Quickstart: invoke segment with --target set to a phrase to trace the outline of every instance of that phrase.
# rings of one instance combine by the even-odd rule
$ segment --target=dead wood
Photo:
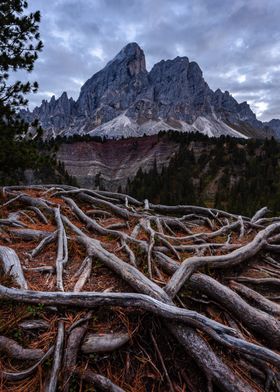
[[[44,360],[52,357],[52,368],[49,375],[44,374],[47,391],[70,390],[72,373],[82,381],[102,390],[121,392],[128,379],[137,375],[136,358],[151,369],[147,373],[152,390],[156,390],[157,381],[152,372],[162,368],[168,390],[196,390],[187,368],[182,369],[183,378],[175,373],[170,358],[175,356],[179,347],[182,356],[190,357],[204,374],[204,390],[243,391],[279,391],[280,343],[279,304],[268,298],[279,298],[279,264],[276,253],[280,251],[280,217],[264,218],[268,208],[262,208],[251,218],[211,208],[192,206],[170,206],[156,205],[147,200],[142,202],[123,194],[52,184],[50,185],[4,187],[2,192],[6,200],[2,204],[1,224],[4,243],[9,243],[9,248],[0,246],[0,255],[5,275],[1,276],[0,289],[1,308],[6,309],[8,305],[28,307],[28,320],[25,312],[9,316],[8,325],[15,325],[26,332],[36,341],[32,347],[38,347],[41,334],[56,334],[55,348],[44,344],[44,351],[34,348],[21,349],[31,352],[41,352],[32,367],[14,372],[5,369],[6,365],[2,359],[10,355],[2,349],[1,379],[8,383],[19,382],[33,376]],[[142,335],[141,352],[134,352],[134,342],[139,340],[142,321],[138,321],[137,333],[132,332],[128,319],[131,312],[136,320],[158,318],[156,325],[165,325],[165,332],[175,337],[173,351],[158,342],[157,332],[161,336],[161,329],[149,334],[152,351]],[[103,368],[86,361],[90,353],[101,355],[106,364]],[[114,351],[122,362],[111,367],[110,359]],[[122,324],[115,329],[114,312],[118,312]],[[237,282],[259,288],[260,293]],[[21,289],[13,288],[9,275]],[[69,326],[64,340],[64,322]],[[15,205],[23,205],[24,209],[12,210]],[[97,315],[102,314],[101,320],[97,320],[93,308]],[[55,307],[55,312],[51,313],[50,307]],[[32,290],[26,290],[29,283]],[[80,314],[87,310],[86,316]]]
[[[23,289],[27,289],[28,285],[26,280],[24,276],[20,261],[15,251],[12,249],[8,247],[0,246],[0,258],[2,267],[5,273],[6,274],[11,276],[19,286],[19,287]]]
[[[19,325],[19,327],[25,330],[33,330],[44,329],[48,329],[50,328],[50,324],[47,321],[43,320],[28,320],[21,322]]]
[[[88,322],[91,316],[92,316],[92,312],[89,312],[86,320],[82,324],[71,329],[69,333],[65,350],[63,361],[63,391],[68,392],[70,385],[70,380],[72,372],[76,370],[78,354],[80,347],[87,330],[88,326]]]
[[[24,348],[15,341],[11,339],[7,338],[3,336],[0,336],[0,352],[3,353],[9,357],[19,359],[17,360],[30,361],[37,361],[41,359],[45,353],[41,350],[33,349],[26,349]]]
[[[80,376],[81,379],[88,382],[93,384],[101,390],[107,392],[126,392],[111,381],[107,378],[99,374],[94,373],[93,371],[87,370],[85,371],[76,371],[75,373]]]
[[[61,369],[62,361],[63,350],[64,332],[64,322],[59,320],[58,325],[58,330],[56,342],[54,350],[54,358],[50,376],[48,381],[47,383],[46,392],[55,392],[57,387],[59,374]]]
[[[81,347],[81,351],[86,354],[97,352],[110,352],[115,350],[121,347],[129,341],[129,335],[126,333],[113,333],[107,334],[102,335],[98,334],[87,334],[85,338]]]

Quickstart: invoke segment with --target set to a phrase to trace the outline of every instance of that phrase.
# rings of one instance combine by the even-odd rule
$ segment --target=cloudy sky
[[[280,78],[280,0],[50,0],[29,0],[30,9],[40,9],[42,18],[41,27],[41,35],[44,42],[44,48],[31,76],[40,83],[39,93],[30,97],[30,106],[33,107],[44,99],[48,99],[53,95],[60,96],[63,91],[67,91],[69,95],[76,99],[82,84],[97,71],[101,69],[121,48],[129,42],[136,41],[145,51],[148,70],[156,61],[185,55],[199,64],[203,71],[205,79],[212,89],[228,90],[239,102],[248,101],[260,120],[269,120],[273,118],[280,118],[280,96],[279,92]]]

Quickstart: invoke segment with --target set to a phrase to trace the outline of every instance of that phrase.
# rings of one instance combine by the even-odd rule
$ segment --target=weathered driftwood
[[[66,263],[67,263],[68,259],[68,252],[67,239],[64,227],[62,221],[59,208],[55,208],[55,218],[57,225],[58,229],[57,236],[57,240],[58,244],[57,249],[56,268],[57,280],[57,288],[62,291],[64,291],[63,282],[63,268]]]
[[[129,218],[130,214],[126,209],[118,206],[112,203],[89,195],[84,193],[78,193],[77,197],[81,200],[92,204],[98,207],[105,208],[109,209],[111,211],[116,215],[127,220]]]
[[[48,245],[53,242],[56,238],[57,236],[57,232],[55,232],[43,238],[43,240],[38,244],[36,248],[35,247],[31,253],[31,256],[34,257],[35,257],[43,251],[46,247]]]
[[[33,206],[31,206],[27,208],[30,209],[30,210],[35,212],[35,213],[38,217],[41,222],[45,224],[48,224],[48,220],[41,210],[37,207]]]
[[[121,239],[121,242],[122,246],[125,250],[128,255],[130,264],[136,267],[137,265],[136,258],[134,253],[124,239]]]
[[[124,392],[124,390],[113,383],[112,381],[105,377],[99,374],[97,374],[90,370],[87,370],[83,371],[75,371],[76,375],[80,376],[81,379],[85,381],[93,384],[97,387],[102,391],[107,392]]]
[[[150,238],[148,248],[148,261],[147,259],[148,267],[149,277],[152,278],[152,262],[151,257],[152,259],[152,253],[155,242],[155,234],[154,230],[152,230],[150,223],[151,222],[147,219],[144,219],[140,221],[140,222],[145,231],[147,232]]]
[[[37,319],[39,320],[26,320],[20,323],[19,326],[21,328],[28,331],[29,330],[48,329],[50,328],[50,324],[46,321],[42,319]]]
[[[26,227],[26,225],[22,223],[13,217],[9,217],[8,219],[0,219],[0,227],[1,225],[4,226],[21,227]]]
[[[217,303],[221,305],[237,318],[250,329],[266,339],[272,347],[280,347],[279,320],[250,305],[246,302],[237,294],[227,287],[218,282],[214,279],[204,274],[194,274],[189,278],[188,286],[194,290],[198,290],[205,294],[210,298],[214,299]],[[231,282],[231,287],[234,288],[242,286],[247,293],[247,299],[250,291],[251,299],[253,293],[255,301],[257,300],[258,304],[263,303],[261,309],[265,311],[270,310],[268,313],[278,316],[277,309],[279,313],[279,305],[275,304],[252,290],[248,289],[241,285],[239,285],[235,282]],[[165,266],[166,271],[169,273],[174,273],[180,266],[161,254],[157,254],[158,261]]]
[[[2,336],[0,336],[0,352],[3,353],[9,357],[14,358],[18,360],[29,361],[37,361],[41,359],[45,353],[41,350],[37,349],[28,349],[24,348],[15,341],[9,338]]]
[[[260,309],[266,312],[275,316],[280,316],[280,304],[278,304],[268,299],[259,293],[239,283],[232,281],[230,283],[230,287],[232,288],[248,300],[254,304]]]
[[[128,228],[127,222],[125,223],[118,223],[106,226],[106,229],[117,230],[124,229]]]
[[[86,320],[79,326],[77,325],[69,331],[68,337],[64,354],[63,363],[63,392],[68,392],[70,387],[70,381],[72,374],[76,367],[77,360],[80,347],[88,327],[88,322],[91,316],[92,316],[92,312],[88,312]]]
[[[25,271],[36,271],[44,273],[51,273],[49,274],[55,273],[56,268],[51,266],[39,266],[37,267],[29,267],[31,268],[23,267],[24,272]]]
[[[242,321],[243,324],[267,341],[271,347],[280,349],[280,321],[265,312],[250,305],[246,302],[236,293],[229,288],[216,281],[215,279],[203,274],[194,274],[189,282],[189,286],[195,290],[199,289],[200,290],[209,297],[213,299],[220,304],[224,306],[229,312]]]
[[[209,379],[223,391],[232,392],[256,392],[255,388],[250,385],[247,381],[240,377],[235,373],[222,361],[216,355],[207,342],[196,334],[194,330],[190,328],[187,328],[179,324],[172,323],[168,323],[168,327],[173,334],[187,351],[189,350],[192,354],[192,357],[201,369],[205,372],[207,379]]]
[[[81,272],[77,281],[74,287],[74,292],[78,292],[82,290],[86,282],[90,276],[92,268],[92,257],[87,257],[85,260],[86,262],[81,270]]]
[[[38,367],[40,365],[53,354],[54,349],[53,345],[34,365],[22,371],[16,372],[14,372],[0,371],[0,378],[5,380],[7,381],[14,382],[19,381],[25,379],[34,373],[35,371]]]
[[[7,288],[0,284],[0,300],[21,301],[25,303],[42,304],[50,306],[56,306],[60,305],[69,306],[73,306],[90,309],[99,306],[113,306],[132,307],[145,310],[151,312],[164,318],[182,322],[200,328],[206,332],[210,332],[211,328],[219,334],[223,333],[234,334],[234,330],[222,324],[216,322],[197,312],[191,310],[179,308],[151,297],[147,295],[135,293],[114,293],[84,292],[80,293],[64,292],[57,292],[25,291],[17,289]]]
[[[155,211],[166,214],[170,213],[173,214],[184,214],[182,215],[191,214],[197,214],[211,218],[217,219],[218,216],[221,217],[236,218],[234,219],[238,218],[238,215],[233,214],[220,210],[211,208],[198,207],[200,206],[184,205],[171,206],[163,205],[157,205],[150,203],[150,208],[154,210]],[[244,217],[246,220],[248,220],[248,218]]]
[[[11,235],[12,236],[25,241],[38,241],[50,236],[53,233],[51,233],[47,231],[38,230],[30,229],[16,229],[12,230],[9,230]]]
[[[87,215],[89,216],[93,215],[97,217],[103,218],[108,217],[106,218],[112,217],[112,214],[110,212],[101,210],[99,209],[89,209],[91,210],[87,210]]]
[[[83,353],[88,354],[96,352],[110,352],[115,350],[121,347],[128,342],[130,338],[127,333],[114,333],[99,335],[101,334],[94,334],[88,333],[85,337],[82,344],[81,349]]]
[[[62,358],[63,354],[64,329],[64,322],[59,320],[58,325],[58,330],[56,342],[54,350],[54,358],[53,362],[50,376],[46,388],[46,392],[56,392],[56,391],[58,380],[59,373],[61,369]]]
[[[131,266],[126,265],[119,259],[102,248],[100,253],[100,245],[98,241],[88,239],[81,230],[77,229],[72,223],[66,220],[67,223],[78,236],[79,240],[87,247],[88,253],[97,257],[103,261],[106,265],[117,273],[138,291],[142,291],[156,298],[159,298],[167,303],[171,300],[165,294],[163,290],[159,289],[157,285],[153,285],[145,276]],[[232,380],[235,380],[235,385],[240,383],[244,386],[242,390],[246,390],[246,384],[237,377],[211,350],[209,346],[205,346],[209,352],[209,356],[199,360],[201,351],[197,349],[205,344],[204,340],[199,337],[195,332],[185,327],[186,329],[185,333],[177,326],[172,329],[172,332],[179,341],[192,334],[191,343],[186,341],[184,347],[190,353],[197,359],[199,364],[209,376],[214,377],[215,371],[214,369],[219,369],[219,382],[222,384],[225,391],[232,390],[231,388]],[[127,271],[128,267],[133,268],[133,271]],[[248,348],[243,347],[246,353]],[[237,348],[242,349],[239,344]],[[251,390],[249,388],[248,384],[247,390]]]
[[[180,321],[185,322],[189,325],[199,328],[208,334],[220,343],[242,352],[253,355],[272,363],[280,368],[280,356],[267,349],[234,337],[235,331],[232,329],[207,318],[196,312],[177,308],[141,294],[99,293],[61,293],[57,292],[53,293],[41,292],[23,291],[16,289],[10,289],[0,286],[0,298],[4,299],[15,300],[21,299],[21,301],[29,303],[40,303],[48,305],[56,305],[60,304],[90,308],[103,305],[132,307],[134,306],[151,311],[151,310],[165,318],[169,318],[174,321]]]
[[[251,220],[252,223],[256,223],[259,219],[263,218],[265,214],[266,215],[269,211],[270,210],[266,207],[263,207],[263,208],[257,211],[254,215]]]
[[[179,269],[174,274],[166,286],[165,290],[172,298],[178,293],[182,286],[189,278],[194,271],[199,268],[206,265],[212,268],[225,268],[234,266],[252,257],[266,245],[268,237],[276,231],[280,229],[280,223],[274,223],[258,233],[252,241],[244,246],[228,254],[219,256],[192,257],[184,260]]]
[[[239,220],[236,222],[234,222],[230,224],[223,226],[217,230],[210,233],[205,232],[193,234],[186,236],[179,236],[181,237],[174,236],[164,235],[165,238],[170,239],[171,239],[176,242],[181,242],[184,240],[193,240],[198,239],[200,240],[205,239],[203,240],[214,238],[219,236],[224,235],[240,227],[241,224]]]
[[[19,287],[23,289],[27,289],[28,285],[23,272],[20,261],[15,251],[12,249],[8,247],[0,246],[0,258],[2,267],[5,273],[6,274],[12,276],[15,281],[19,286]]]
[[[239,277],[233,278],[235,277],[230,277],[227,279],[231,279],[234,280],[238,282],[242,282],[251,284],[255,285],[270,286],[270,287],[274,286],[279,287],[280,285],[280,279],[268,278],[257,278],[243,277]]]
[[[263,208],[250,218],[215,209],[192,206],[169,206],[155,205],[148,201],[142,203],[126,195],[57,185],[28,187],[40,191],[40,196],[33,197],[23,193],[25,187],[6,187],[3,191],[4,196],[12,198],[2,205],[8,207],[16,201],[33,210],[35,214],[34,222],[39,220],[43,225],[51,220],[56,223],[56,231],[51,232],[20,226],[18,213],[8,216],[6,239],[12,242],[28,239],[41,241],[31,253],[34,259],[57,237],[57,252],[56,267],[42,265],[45,261],[26,269],[27,271],[48,272],[56,273],[58,290],[63,290],[63,275],[68,273],[68,247],[65,227],[69,233],[70,240],[78,242],[84,248],[85,258],[75,275],[74,292],[46,292],[22,290],[0,286],[0,300],[5,300],[59,307],[63,310],[81,308],[89,310],[97,306],[115,306],[148,312],[160,318],[188,354],[205,373],[205,385],[210,391],[217,387],[225,391],[260,391],[253,380],[253,373],[268,391],[272,384],[277,391],[278,380],[272,367],[280,369],[280,357],[278,353],[267,348],[263,344],[267,344],[274,349],[280,347],[279,322],[279,306],[255,291],[236,282],[242,281],[252,285],[262,285],[262,290],[271,283],[275,289],[280,286],[278,276],[280,263],[267,254],[263,260],[267,266],[256,264],[252,256],[258,257],[260,252],[280,252],[279,218],[262,218],[268,209]],[[91,316],[91,310],[86,316],[75,321],[68,331],[64,359],[62,359],[63,334],[62,321],[59,325],[53,365],[47,390],[55,390],[63,362],[63,368],[60,388],[69,391],[69,381],[71,374],[76,373],[80,378],[81,374],[77,366],[79,348],[87,330],[87,323]],[[139,293],[110,293],[108,288],[104,293],[81,292],[90,275],[93,258],[100,261]],[[224,285],[213,278],[195,272],[202,267],[208,274],[208,269],[233,268],[236,264],[241,271],[248,258],[253,265],[251,269],[261,277],[242,276],[242,272],[230,282],[228,275],[223,278]],[[205,316],[203,312],[189,310],[186,304],[188,300],[219,307],[229,326]],[[100,389],[120,391],[119,387],[99,374],[86,370],[84,378]],[[236,369],[232,370],[225,357],[232,352],[239,352],[241,361],[249,367],[246,379]],[[21,380],[36,370],[40,360],[33,367],[18,373],[1,372],[4,380]],[[192,290],[186,302],[176,297],[182,308],[175,305],[172,300],[186,282],[186,290]],[[173,387],[164,358],[157,354],[171,391]],[[238,321],[257,339],[255,344],[240,332]],[[143,267],[143,256],[148,262],[149,277],[155,274],[158,280],[150,279],[139,269]],[[120,217],[119,221],[110,225],[104,221],[109,216]],[[176,262],[185,251],[193,253],[181,263]],[[116,243],[114,250],[106,244],[109,237]],[[61,206],[51,200],[53,196],[62,198]],[[103,338],[95,336],[90,340],[96,351],[96,340]],[[76,226],[71,220],[74,216],[83,224]],[[111,335],[107,350],[112,349],[114,340]],[[248,243],[247,236],[248,232],[255,238]],[[164,272],[173,275],[169,282]],[[205,226],[207,230],[199,230],[197,226]],[[211,347],[214,340],[217,344],[215,350]],[[87,208],[79,207],[79,200]],[[221,356],[219,347],[223,347],[224,352]],[[160,286],[167,282],[164,290]],[[101,350],[107,345],[103,341]],[[87,210],[91,205],[95,210]],[[91,219],[90,214],[98,219]]]
[[[69,195],[76,196],[74,195],[84,194],[89,195],[100,198],[102,200],[109,201],[114,203],[118,203],[120,201],[116,198],[110,197],[96,192],[95,190],[91,190],[84,188],[75,188],[77,189],[69,190],[61,190],[53,194],[52,196]]]
[[[44,199],[39,198],[35,198],[25,194],[20,194],[18,200],[24,204],[28,206],[36,207],[39,209],[41,208],[51,214],[53,214],[53,210],[52,209]]]
[[[114,197],[114,198],[118,199],[124,203],[125,203],[126,198],[130,204],[134,205],[139,207],[143,205],[143,202],[141,202],[134,198],[128,195],[120,193],[109,192],[107,191],[96,190],[96,193],[100,195],[106,195],[110,197]]]

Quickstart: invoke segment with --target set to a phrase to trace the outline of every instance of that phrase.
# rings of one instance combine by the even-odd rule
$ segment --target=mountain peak
[[[122,48],[115,58],[116,58],[121,54],[125,54],[126,56],[130,56],[137,55],[140,53],[144,53],[142,49],[138,44],[139,43],[134,42],[130,42]]]
[[[63,98],[66,99],[64,98],[68,99],[68,96],[66,91],[64,91],[61,96],[60,98]]]
[[[146,64],[144,51],[142,49],[136,42],[132,42],[124,46],[121,50],[106,66],[106,69],[114,64],[123,65],[127,66],[131,75],[132,76],[136,75],[141,72],[146,72]]]
[[[58,100],[53,97],[49,103],[45,102],[33,112],[26,115],[27,120],[38,118],[45,129],[59,134],[88,133],[94,135],[105,135],[112,138],[116,137],[156,133],[162,130],[174,129],[185,131],[198,131],[214,136],[224,134],[241,137],[241,133],[234,129],[243,129],[243,122],[251,129],[257,130],[257,134],[262,136],[268,134],[263,131],[264,125],[256,117],[247,103],[239,104],[228,91],[223,92],[219,89],[213,92],[204,79],[202,71],[197,63],[189,60],[186,56],[161,61],[154,65],[149,73],[146,69],[144,50],[135,42],[130,42],[122,48],[119,52],[103,69],[96,73],[83,85],[77,102],[68,98],[65,91]]]
[[[135,51],[142,50],[142,49],[137,42],[132,42],[128,43],[128,44],[124,46],[122,50],[133,50]]]

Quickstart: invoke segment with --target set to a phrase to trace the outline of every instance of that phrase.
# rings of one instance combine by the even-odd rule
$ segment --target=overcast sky
[[[148,70],[155,62],[178,56],[186,56],[199,64],[210,87],[214,90],[218,88],[229,91],[239,102],[248,101],[260,120],[267,120],[280,117],[280,96],[279,92],[280,76],[280,0],[50,0],[29,0],[30,9],[40,9],[42,18],[40,29],[44,48],[30,78],[38,81],[40,86],[39,93],[30,97],[30,107],[39,104],[45,98],[49,99],[53,94],[58,98],[64,90],[76,100],[82,84],[97,71],[101,69],[119,50],[129,42],[135,41],[144,49]]]

